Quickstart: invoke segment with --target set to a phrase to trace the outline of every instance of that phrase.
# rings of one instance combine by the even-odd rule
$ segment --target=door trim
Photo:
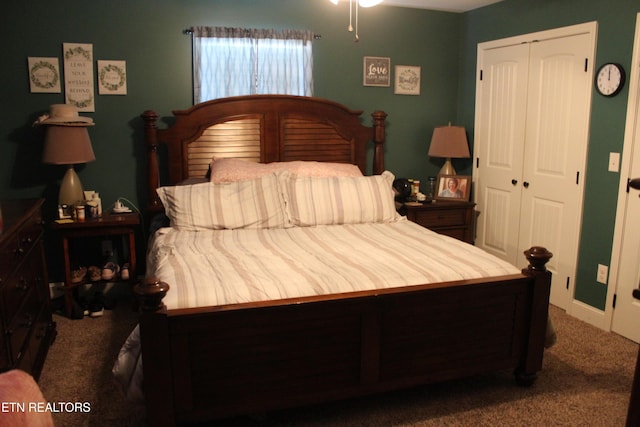
[[[640,12],[636,17],[636,23],[630,74],[630,79],[623,147],[618,195],[612,252],[611,257],[609,280],[607,291],[605,311],[601,328],[610,331],[613,323],[613,299],[618,287],[620,260],[620,255],[624,231],[625,214],[629,195],[626,190],[627,186],[627,180],[631,171],[631,153],[634,147],[635,129],[637,125],[638,111],[640,107]],[[640,134],[637,139],[640,143]],[[640,149],[639,145],[634,149]]]
[[[479,60],[481,51],[504,47],[517,44],[525,43],[577,35],[582,34],[594,34],[594,41],[597,36],[597,21],[590,22],[563,27],[531,33],[500,39],[484,42],[478,44],[478,58]]]

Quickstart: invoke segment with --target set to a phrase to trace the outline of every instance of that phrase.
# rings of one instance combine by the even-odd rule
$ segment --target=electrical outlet
[[[597,282],[604,284],[607,284],[608,274],[608,266],[602,265],[603,264],[598,264],[597,277]]]
[[[112,241],[110,240],[103,240],[102,243],[102,252],[103,256],[108,257],[113,255],[113,250]]]

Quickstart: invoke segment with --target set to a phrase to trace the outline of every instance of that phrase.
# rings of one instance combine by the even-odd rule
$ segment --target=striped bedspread
[[[517,268],[475,247],[446,236],[436,234],[403,218],[397,222],[274,229],[253,229],[202,231],[178,231],[169,227],[159,230],[152,240],[148,258],[148,275],[154,275],[172,286],[164,301],[169,309],[200,307],[358,291],[520,273]]]

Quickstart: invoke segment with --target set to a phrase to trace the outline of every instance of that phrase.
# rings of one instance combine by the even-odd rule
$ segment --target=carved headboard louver
[[[216,124],[204,130],[201,136],[187,146],[187,170],[188,178],[203,177],[206,173],[212,157],[234,157],[256,162],[260,162],[260,118],[244,118]]]
[[[363,172],[367,173],[366,160],[369,144],[373,141],[373,174],[381,174],[384,170],[385,114],[382,110],[373,112],[373,125],[368,127],[359,122],[362,111],[352,110],[335,102],[318,98],[284,95],[252,95],[219,99],[198,104],[186,110],[174,111],[175,123],[167,129],[159,130],[156,124],[159,115],[152,111],[145,111],[142,115],[145,125],[145,139],[148,157],[148,191],[150,212],[159,212],[162,208],[155,189],[160,185],[159,179],[158,144],[166,144],[168,151],[167,161],[169,182],[164,184],[172,185],[188,178],[203,177],[213,156],[239,158],[266,163],[278,161],[311,160],[357,164]]]

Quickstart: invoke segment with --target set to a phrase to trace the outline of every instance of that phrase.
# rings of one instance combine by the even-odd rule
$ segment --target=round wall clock
[[[625,72],[622,66],[616,63],[606,63],[597,70],[595,85],[598,91],[601,95],[609,97],[617,95],[623,88],[625,81]]]

